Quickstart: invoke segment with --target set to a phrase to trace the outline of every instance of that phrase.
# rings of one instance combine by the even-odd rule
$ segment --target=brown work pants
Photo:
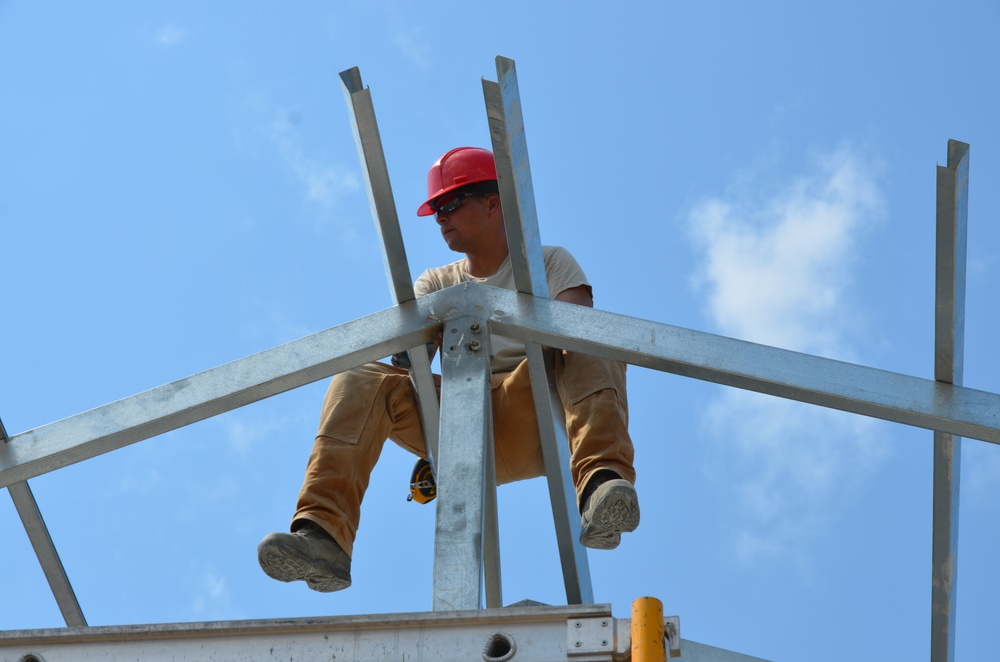
[[[294,531],[300,520],[311,520],[330,534],[351,555],[360,517],[360,505],[386,438],[421,457],[427,457],[415,396],[407,371],[380,363],[372,363],[334,376],[329,387],[292,525]],[[633,448],[627,428],[628,420],[624,365],[577,353],[557,352],[555,373],[557,388],[566,414],[567,432],[571,453],[570,468],[578,499],[591,475],[605,468],[634,483]],[[511,372],[492,375],[492,398],[497,484],[544,475],[540,443],[526,360]]]

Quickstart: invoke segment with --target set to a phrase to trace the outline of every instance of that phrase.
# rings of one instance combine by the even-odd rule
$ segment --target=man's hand
[[[410,359],[408,352],[405,351],[392,355],[391,362],[394,366],[405,369],[410,369],[412,365]],[[437,349],[438,342],[426,343],[426,350],[428,354],[428,358],[432,361]]]

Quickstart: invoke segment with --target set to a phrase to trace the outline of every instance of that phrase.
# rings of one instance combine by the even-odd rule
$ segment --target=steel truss
[[[563,625],[557,638],[520,634],[546,653],[526,653],[516,659],[607,659],[623,654],[603,639],[605,649],[575,656],[564,629],[574,618],[610,619],[610,610],[593,602],[586,553],[577,541],[580,528],[573,487],[567,475],[568,449],[546,348],[563,349],[935,431],[932,623],[932,661],[942,662],[954,659],[954,636],[960,436],[1000,444],[1000,395],[961,386],[969,145],[950,140],[947,167],[939,167],[935,380],[924,379],[550,300],[545,281],[514,62],[497,57],[498,83],[482,81],[495,154],[517,292],[468,283],[415,299],[370,96],[356,68],[340,74],[395,306],[362,318],[44,426],[8,437],[0,423],[0,486],[8,488],[68,627],[56,630],[0,632],[0,653],[46,647],[97,657],[110,645],[142,659],[157,659],[167,640],[184,640],[204,654],[210,647],[221,659],[237,651],[251,660],[269,645],[295,647],[297,659],[344,650],[391,631],[408,652],[431,645],[438,630],[471,624],[480,640],[494,626],[511,631],[553,620]],[[432,614],[121,628],[89,628],[26,481],[31,478],[404,351],[409,352],[413,380],[439,486]],[[529,607],[502,609],[490,410],[490,337],[494,333],[526,342],[567,598],[567,608]],[[440,406],[424,346],[443,332]],[[688,641],[682,651],[689,659],[724,660],[751,659]],[[541,639],[554,641],[561,658],[542,646]],[[358,660],[395,659],[390,656],[353,657]]]

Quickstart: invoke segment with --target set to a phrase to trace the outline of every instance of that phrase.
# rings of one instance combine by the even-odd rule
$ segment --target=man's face
[[[477,195],[462,198],[458,207],[449,213],[440,210],[436,215],[436,219],[443,238],[451,250],[465,253],[474,252],[488,242],[493,241],[488,202],[488,197]],[[449,196],[443,196],[439,204],[447,207]]]

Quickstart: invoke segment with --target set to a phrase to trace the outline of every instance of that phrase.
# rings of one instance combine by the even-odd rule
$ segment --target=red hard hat
[[[486,149],[471,147],[459,147],[446,152],[429,170],[427,178],[428,198],[418,209],[417,216],[428,216],[435,213],[429,203],[436,198],[456,189],[475,183],[497,179],[496,169],[493,154]]]

